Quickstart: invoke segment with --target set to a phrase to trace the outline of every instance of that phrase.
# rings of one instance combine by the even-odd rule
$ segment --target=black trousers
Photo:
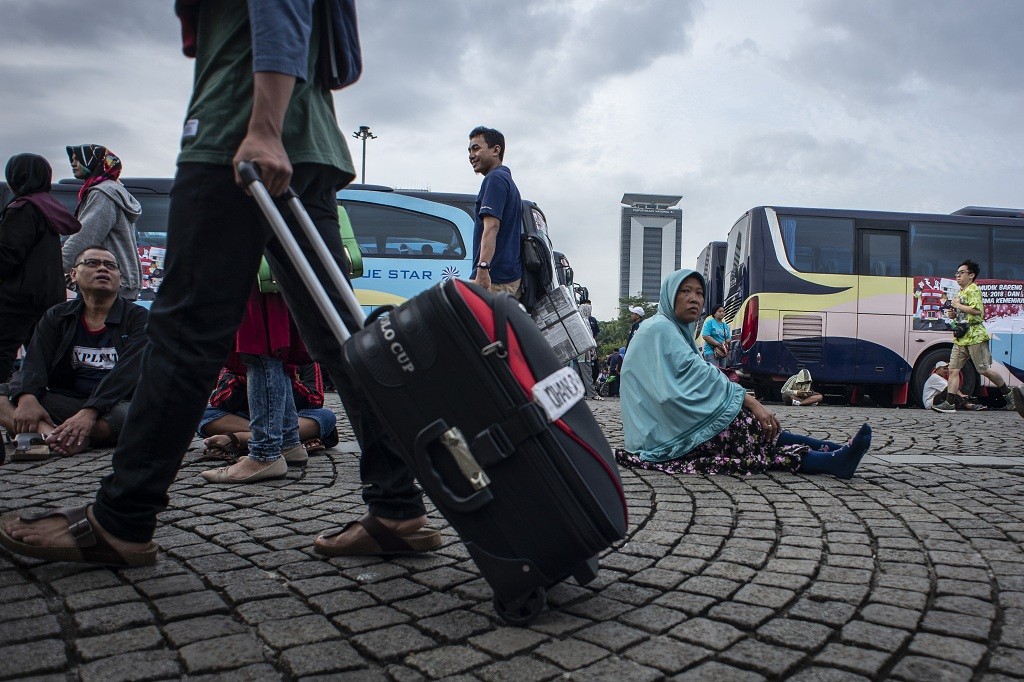
[[[36,310],[0,310],[0,382],[6,382],[11,378],[14,362],[16,358],[18,349],[23,345],[27,347],[33,333],[35,326],[45,312],[47,308],[40,308]]]
[[[180,164],[171,193],[165,277],[152,308],[147,328],[149,343],[143,355],[141,377],[133,397],[126,424],[113,455],[113,472],[103,479],[93,508],[98,521],[114,535],[127,541],[144,542],[153,538],[157,514],[168,506],[168,490],[177,473],[221,367],[227,358],[265,251],[301,335],[314,359],[329,371],[362,448],[363,495],[374,515],[403,520],[424,514],[422,494],[359,391],[351,384],[341,367],[341,349],[315,307],[295,269],[266,224],[254,200],[234,184],[231,167],[205,164]],[[339,264],[342,252],[332,171],[320,166],[304,163],[294,167],[292,185]],[[289,210],[282,205],[282,211],[322,283],[330,281]],[[356,327],[332,285],[325,286],[350,329]]]

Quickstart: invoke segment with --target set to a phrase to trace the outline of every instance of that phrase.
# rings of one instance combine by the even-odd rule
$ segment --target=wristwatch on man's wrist
[[[491,264],[487,261],[481,261],[476,264],[476,268],[480,268],[486,270],[490,270],[491,266]]]

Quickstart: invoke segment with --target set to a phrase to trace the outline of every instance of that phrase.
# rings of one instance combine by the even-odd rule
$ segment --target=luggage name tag
[[[577,372],[568,367],[563,367],[554,373],[537,382],[532,389],[533,399],[544,409],[549,422],[554,422],[585,397],[585,388]]]

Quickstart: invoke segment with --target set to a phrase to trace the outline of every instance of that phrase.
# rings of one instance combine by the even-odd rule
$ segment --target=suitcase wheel
[[[546,591],[544,587],[538,586],[526,594],[504,604],[495,594],[493,604],[498,615],[510,625],[517,626],[526,626],[542,613],[546,605]]]

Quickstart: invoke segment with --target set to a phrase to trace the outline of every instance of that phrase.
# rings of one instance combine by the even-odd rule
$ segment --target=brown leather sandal
[[[230,441],[228,445],[214,444],[208,445],[203,451],[202,455],[194,460],[193,463],[210,462],[223,462],[229,466],[237,462],[240,457],[248,454],[249,450],[247,444],[241,442],[235,433],[215,434],[217,435],[225,435]]]
[[[9,514],[0,519],[0,544],[15,554],[51,561],[61,561],[102,565],[122,568],[155,565],[159,546],[152,542],[145,551],[120,550],[115,548],[105,539],[95,532],[87,516],[88,504],[77,507],[65,507],[33,515]],[[4,527],[8,522],[18,519],[29,523],[61,515],[67,519],[69,526],[68,530],[77,545],[58,547],[28,544],[9,536]]]
[[[434,529],[423,528],[400,535],[387,528],[376,517],[366,514],[343,527],[326,531],[314,542],[314,550],[321,555],[332,557],[347,556],[398,556],[424,552],[436,549],[441,546],[441,533]],[[344,546],[325,545],[321,539],[335,537],[343,533],[356,524],[361,525],[370,537],[362,539]]]

